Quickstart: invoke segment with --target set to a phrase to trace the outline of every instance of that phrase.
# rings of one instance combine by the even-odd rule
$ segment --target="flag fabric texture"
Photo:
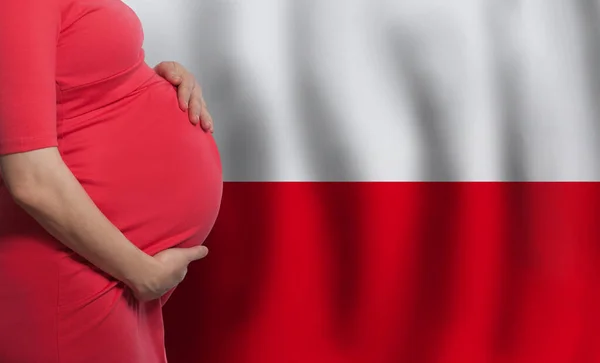
[[[158,1],[126,0],[144,23],[148,63],[177,59],[198,76],[213,117],[226,180],[220,216],[206,244],[211,251],[208,258],[192,265],[186,278],[164,309],[170,363],[275,363],[286,362],[363,363],[532,363],[600,362],[600,105],[600,4],[593,0],[416,0],[402,1],[380,0],[186,0]]]

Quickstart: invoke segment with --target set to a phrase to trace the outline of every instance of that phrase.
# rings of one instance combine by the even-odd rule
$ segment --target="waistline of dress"
[[[105,107],[121,100],[134,94],[160,78],[153,69],[149,66],[142,59],[136,65],[118,74],[105,79],[88,84],[75,87],[66,90],[62,90],[57,87],[57,116],[58,120],[68,119],[77,117]]]

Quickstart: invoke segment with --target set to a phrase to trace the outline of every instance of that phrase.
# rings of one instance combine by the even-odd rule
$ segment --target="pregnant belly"
[[[59,148],[66,163],[100,209],[132,242],[150,254],[175,246],[191,246],[201,244],[209,233],[217,217],[222,193],[222,171],[217,147],[211,134],[205,132],[198,126],[191,125],[185,112],[178,108],[175,89],[165,82],[159,82],[118,103],[85,118],[76,120],[65,120],[59,129],[61,136]]]

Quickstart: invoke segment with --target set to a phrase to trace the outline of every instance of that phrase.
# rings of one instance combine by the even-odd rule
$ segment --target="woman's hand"
[[[214,132],[213,119],[209,113],[205,102],[202,95],[202,90],[192,73],[188,72],[181,64],[173,61],[165,61],[158,64],[154,69],[159,75],[178,88],[177,90],[180,108],[184,111],[188,111],[190,122],[195,124],[201,123],[202,128],[206,131]]]
[[[129,285],[137,299],[141,301],[147,301],[157,299],[182,282],[186,275],[189,263],[203,258],[208,254],[208,249],[203,246],[197,246],[189,248],[171,248],[163,251],[153,256],[155,263],[151,273],[144,276],[138,281],[130,284]]]

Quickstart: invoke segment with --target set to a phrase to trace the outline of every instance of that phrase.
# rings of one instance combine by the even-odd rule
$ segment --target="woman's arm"
[[[33,217],[53,236],[68,247],[105,272],[128,285],[140,300],[149,300],[158,298],[181,282],[187,273],[187,267],[190,262],[205,257],[208,251],[202,246],[184,249],[177,248],[164,251],[152,257],[137,248],[102,214],[64,163],[56,147],[50,147],[31,151],[0,156],[0,170],[5,184],[15,202]]]
[[[102,214],[64,163],[57,149],[53,147],[26,152],[0,156],[0,168],[4,182],[14,200],[34,218],[51,234],[68,247],[107,273],[131,286],[142,286],[151,282],[145,280],[157,271],[157,262],[134,245]]]

